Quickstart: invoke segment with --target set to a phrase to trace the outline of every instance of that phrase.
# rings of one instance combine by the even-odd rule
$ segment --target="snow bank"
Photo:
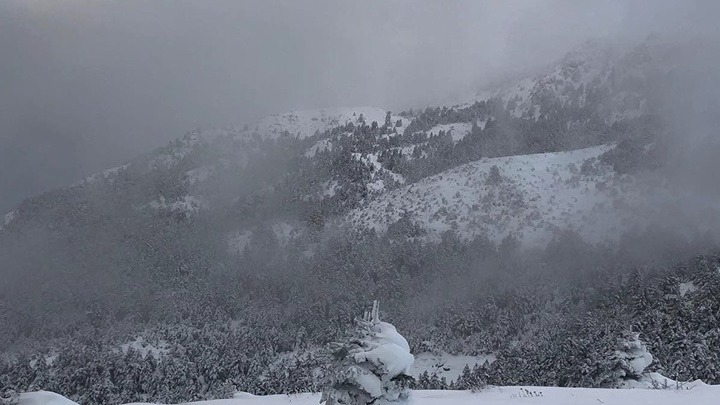
[[[47,391],[39,391],[35,392],[23,393],[20,396],[18,405],[78,405],[78,404],[58,394]]]
[[[475,393],[464,391],[412,391],[409,403],[413,405],[519,405],[523,404],[546,405],[631,405],[642,404],[665,405],[716,405],[720,396],[720,386],[711,386],[700,383],[693,383],[684,386],[680,389],[604,389],[541,387],[494,387]],[[320,394],[303,393],[294,395],[255,396],[247,394],[231,399],[191,402],[195,405],[317,405],[320,400]],[[78,405],[59,395],[47,392],[22,393],[20,405]]]
[[[628,389],[668,389],[685,390],[694,389],[695,387],[706,386],[701,380],[697,380],[689,382],[682,382],[671,379],[656,372],[651,372],[647,373],[644,373],[639,380],[627,380],[620,384],[617,388]]]

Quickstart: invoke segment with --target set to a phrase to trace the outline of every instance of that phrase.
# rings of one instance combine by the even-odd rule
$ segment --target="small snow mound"
[[[66,398],[61,395],[48,391],[35,391],[37,392],[20,393],[18,405],[78,405],[77,403]]]
[[[708,386],[703,381],[699,380],[684,382],[674,380],[656,372],[650,372],[644,374],[640,380],[627,380],[622,383],[619,388],[626,389],[652,389],[685,390],[689,390],[697,387]]]

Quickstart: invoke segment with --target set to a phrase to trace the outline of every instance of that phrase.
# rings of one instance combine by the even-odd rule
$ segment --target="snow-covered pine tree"
[[[630,380],[641,381],[646,368],[652,363],[653,357],[648,350],[645,344],[641,341],[637,332],[625,332],[619,342],[618,347],[612,357],[614,365],[614,375],[618,386],[622,386],[626,382]]]
[[[412,377],[406,375],[415,358],[410,352],[406,339],[398,333],[393,325],[380,321],[378,301],[374,301],[372,312],[366,312],[362,319],[356,319],[356,325],[352,333],[345,342],[333,343],[330,347],[334,361],[329,372],[326,387],[322,394],[321,403],[328,405],[363,405],[372,404],[377,405],[402,401],[408,398]]]
[[[484,368],[476,364],[472,369],[466,364],[461,374],[455,382],[455,389],[468,390],[475,392],[482,390],[487,387]]]

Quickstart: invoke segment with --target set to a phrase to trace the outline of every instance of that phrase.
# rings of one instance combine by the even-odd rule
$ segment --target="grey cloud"
[[[716,2],[624,1],[591,2],[565,1],[387,1],[365,2],[312,1],[141,1],[95,2],[80,0],[10,0],[0,6],[0,209],[8,209],[24,197],[66,184],[102,168],[116,165],[140,152],[162,144],[192,128],[245,123],[283,110],[341,105],[377,105],[395,110],[451,100],[505,75],[523,72],[545,65],[590,36],[620,41],[635,41],[651,32],[715,34],[713,16],[718,16]]]

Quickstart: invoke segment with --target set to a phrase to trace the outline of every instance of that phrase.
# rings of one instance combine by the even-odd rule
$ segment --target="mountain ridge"
[[[545,73],[524,79],[483,99],[474,99],[472,103],[426,110],[419,113],[402,112],[398,116],[376,107],[353,107],[296,111],[269,116],[241,129],[193,131],[164,147],[116,168],[106,169],[69,186],[97,188],[104,183],[110,188],[120,174],[151,177],[170,173],[163,183],[178,183],[170,193],[161,190],[133,202],[133,206],[164,206],[153,202],[161,198],[169,204],[190,198],[206,201],[205,207],[217,206],[211,197],[196,195],[194,190],[202,190],[204,183],[224,172],[243,170],[262,159],[250,158],[254,154],[263,155],[261,149],[278,148],[272,144],[285,143],[309,160],[332,156],[317,179],[305,186],[320,190],[290,197],[296,199],[311,199],[310,203],[332,205],[325,202],[342,194],[341,208],[320,208],[323,214],[344,212],[368,201],[374,196],[483,158],[569,150],[612,143],[625,135],[612,134],[617,122],[632,122],[646,116],[645,102],[640,93],[613,95],[610,77],[616,64],[632,55],[647,49],[645,44],[622,57],[612,53],[609,47],[595,40],[569,53]],[[2,228],[6,229],[24,215],[22,205],[6,215]],[[265,191],[255,190],[250,194],[266,193],[273,180],[264,178]],[[622,114],[616,112],[606,104],[615,105],[621,97]],[[291,151],[281,157],[286,161],[298,161]],[[627,72],[639,64],[624,62]],[[188,167],[179,176],[173,173],[180,166]],[[344,174],[338,164],[351,166]],[[316,163],[300,163],[308,167]]]

